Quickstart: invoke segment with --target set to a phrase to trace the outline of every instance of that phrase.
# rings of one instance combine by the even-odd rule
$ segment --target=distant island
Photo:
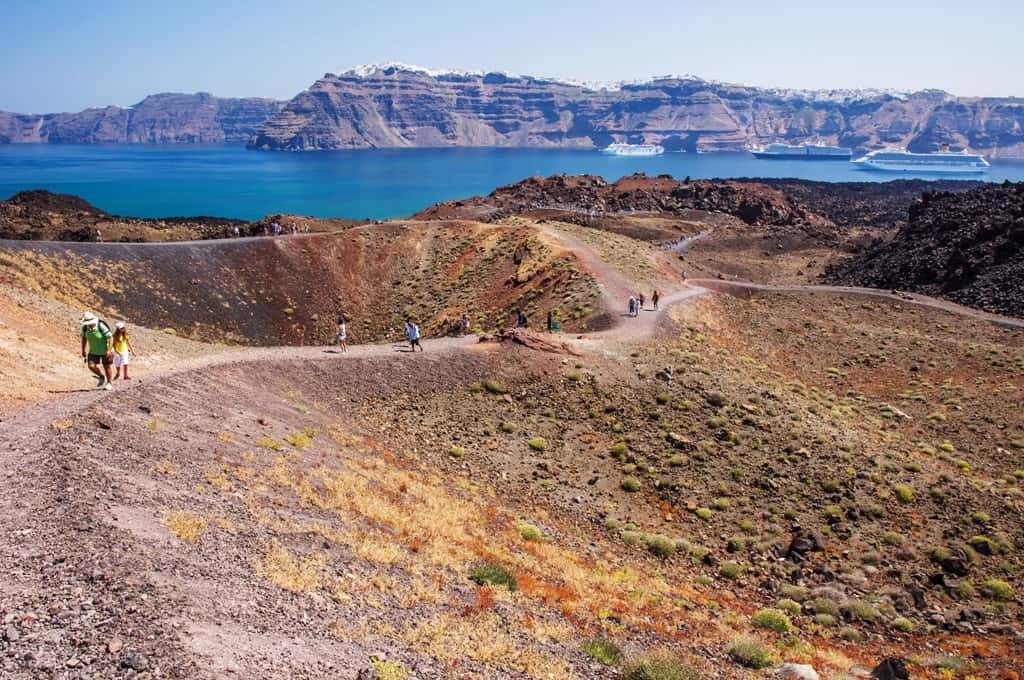
[[[996,159],[1024,159],[1024,98],[959,97],[937,90],[902,92],[879,90],[785,90],[721,83],[690,76],[667,76],[640,82],[582,83],[498,73],[437,71],[397,63],[354,68],[339,75],[327,74],[288,102],[265,99],[221,99],[205,93],[152,95],[130,108],[110,107],[63,114],[30,115],[0,112],[0,143],[199,143],[246,142],[249,148],[264,150],[312,150],[459,146],[593,149],[615,142],[657,143],[669,151],[703,152],[744,150],[754,144],[819,142],[860,149],[901,146],[917,151],[933,151],[943,147],[968,148]]]

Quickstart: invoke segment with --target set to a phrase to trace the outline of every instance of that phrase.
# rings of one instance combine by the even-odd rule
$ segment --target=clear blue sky
[[[3,0],[0,9],[0,109],[24,112],[66,111],[109,104],[130,105],[150,93],[165,91],[209,91],[222,96],[263,96],[289,98],[326,72],[339,72],[359,64],[394,60],[432,67],[501,70],[534,75],[603,80],[642,78],[669,73],[689,73],[712,79],[770,86],[816,88],[848,87],[939,88],[963,95],[1024,95],[1024,1],[785,0],[676,2],[664,0],[521,1],[452,0],[448,2],[315,0],[185,0],[175,1]]]

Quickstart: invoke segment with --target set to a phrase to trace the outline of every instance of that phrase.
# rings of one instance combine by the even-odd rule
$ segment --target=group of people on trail
[[[410,344],[410,351],[415,352],[418,348],[422,353],[423,349],[421,343],[421,331],[419,326],[409,318],[406,318],[404,322],[406,337]],[[348,338],[347,327],[347,317],[344,312],[340,312],[337,321],[337,333],[332,340],[334,344],[338,345],[342,352],[347,352],[347,342]],[[460,322],[463,328],[468,331],[469,323],[469,317],[464,315]]]
[[[646,297],[642,292],[635,295],[631,295],[628,299],[628,316],[637,317],[640,311],[645,311]],[[657,311],[661,296],[659,291],[654,290],[651,297],[652,307],[652,311]]]
[[[124,322],[117,322],[112,331],[108,323],[98,318],[90,312],[86,312],[81,319],[81,354],[89,369],[98,379],[97,389],[112,390],[112,381],[119,379],[130,380],[129,367],[132,357],[137,355],[133,347]]]

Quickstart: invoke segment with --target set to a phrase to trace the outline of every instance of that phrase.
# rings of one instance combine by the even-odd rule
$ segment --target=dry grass
[[[283,589],[296,593],[308,592],[319,588],[322,582],[323,572],[328,556],[319,552],[306,555],[294,555],[276,541],[272,541],[266,551],[264,558],[255,564],[256,573]]]
[[[195,513],[182,510],[171,510],[164,512],[162,519],[163,524],[175,535],[183,541],[194,544],[198,543],[207,526],[207,521]]]

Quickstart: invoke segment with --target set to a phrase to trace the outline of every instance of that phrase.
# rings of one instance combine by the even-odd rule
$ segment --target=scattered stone
[[[3,638],[7,641],[13,643],[19,641],[21,637],[21,634],[17,627],[13,625],[8,625],[4,630]]]
[[[122,651],[124,647],[124,644],[122,640],[116,637],[114,637],[108,642],[107,647],[108,652],[112,654],[116,654]]]
[[[787,662],[777,669],[775,674],[779,678],[786,680],[819,680],[819,676],[813,667],[809,665]]]
[[[142,672],[148,670],[149,664],[147,657],[138,652],[128,652],[121,657],[120,664],[122,668],[129,668],[138,672]]]
[[[882,661],[872,672],[870,677],[880,680],[909,680],[909,674],[904,660],[899,658],[890,658]]]

